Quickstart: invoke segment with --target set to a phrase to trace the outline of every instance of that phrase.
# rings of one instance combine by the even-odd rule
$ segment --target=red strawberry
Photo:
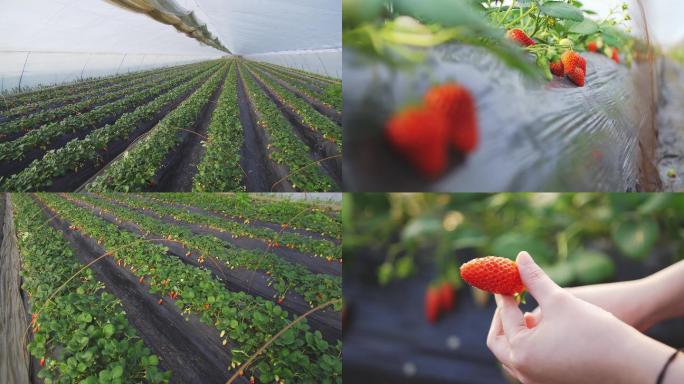
[[[509,39],[518,43],[523,46],[529,46],[537,44],[535,41],[525,34],[525,32],[520,29],[514,29],[507,31],[506,36]]]
[[[582,69],[582,70],[586,75],[586,59],[580,55],[578,58],[578,67]]]
[[[587,43],[587,50],[590,52],[597,52],[598,48],[596,43],[595,41],[591,41]]]
[[[524,290],[524,286],[518,271],[517,264],[513,261],[507,258],[492,256],[477,258],[462,265],[460,269],[461,275],[464,280],[470,284],[480,289],[493,293],[508,295],[520,293]]]
[[[39,362],[40,366],[44,366],[45,364],[45,357],[42,357]]]
[[[471,152],[477,147],[478,141],[478,130],[477,115],[474,101],[469,91],[465,88],[454,83],[449,83],[433,87],[427,92],[424,98],[427,107],[434,110],[441,111],[446,117],[451,143],[454,148],[467,154]]]
[[[581,57],[576,51],[568,50],[561,55],[561,60],[563,64],[564,72],[566,75],[572,72],[575,68],[580,65],[580,61]]]
[[[427,319],[430,323],[435,323],[438,319],[440,313],[441,305],[440,289],[435,286],[429,286],[426,292],[425,299],[425,315]]]
[[[163,303],[163,299],[159,299],[157,303],[159,304],[157,305],[162,305]]]
[[[574,83],[580,87],[584,86],[585,82],[585,73],[580,67],[576,67],[573,71],[573,72],[567,75],[570,80]]]
[[[386,124],[386,135],[392,146],[425,175],[434,178],[443,173],[447,165],[447,126],[445,118],[442,114],[423,107],[409,107],[394,115]]]
[[[561,60],[556,60],[558,61],[552,62],[550,64],[550,71],[556,76],[560,76],[560,77],[564,76],[564,69],[563,64]]]
[[[450,283],[445,281],[442,284],[439,289],[439,294],[441,303],[440,304],[442,311],[450,311],[453,309],[455,300],[455,292],[454,288]]]
[[[615,61],[618,65],[620,62],[619,56],[618,54],[618,50],[617,48],[613,48],[612,51],[612,57],[611,57],[613,61]]]

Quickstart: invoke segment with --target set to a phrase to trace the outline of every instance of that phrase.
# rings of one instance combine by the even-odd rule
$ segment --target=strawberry
[[[597,44],[595,41],[591,41],[587,43],[587,50],[590,52],[597,52],[598,49]]]
[[[435,323],[438,319],[440,313],[441,305],[440,289],[435,286],[430,286],[427,290],[425,296],[425,315],[427,319],[430,323]]]
[[[612,57],[611,55],[612,60],[616,62],[618,65],[620,62],[619,56],[618,54],[618,50],[617,48],[613,48],[612,51]]]
[[[564,70],[564,74],[568,74],[572,72],[579,64],[580,66],[580,61],[581,57],[576,51],[568,50],[561,55],[561,59],[563,66]]]
[[[564,76],[564,69],[563,64],[561,60],[556,60],[558,61],[551,62],[550,65],[550,70],[553,75],[561,77]]]
[[[42,357],[39,362],[39,363],[41,367],[44,366],[45,366],[45,357]]]
[[[534,45],[537,43],[527,35],[520,29],[514,29],[507,31],[506,36],[508,39],[518,43],[523,46],[529,46]]]
[[[162,305],[163,303],[163,299],[159,299],[157,303],[158,305]]]
[[[428,177],[434,178],[443,173],[447,165],[447,124],[444,115],[423,107],[409,107],[394,115],[386,124],[386,136],[391,145],[419,170]]]
[[[582,69],[582,70],[586,75],[586,59],[580,55],[578,58],[578,67]]]
[[[509,259],[501,257],[491,256],[477,258],[462,265],[460,269],[461,277],[470,284],[480,289],[493,293],[508,295],[520,294],[525,288],[520,277],[516,263]]]
[[[576,67],[573,71],[567,75],[570,80],[574,83],[580,87],[584,86],[585,82],[585,73],[580,67]]]
[[[447,121],[451,143],[454,148],[467,154],[471,152],[476,148],[478,141],[478,132],[477,115],[474,101],[469,91],[465,88],[455,83],[448,83],[430,88],[423,99],[427,107],[432,110],[441,111],[444,115]]]
[[[441,310],[446,312],[452,310],[454,306],[455,298],[455,291],[453,286],[449,282],[445,281],[439,288],[440,306]]]

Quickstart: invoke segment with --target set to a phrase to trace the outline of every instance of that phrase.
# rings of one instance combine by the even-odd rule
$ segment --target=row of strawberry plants
[[[323,339],[319,331],[312,332],[306,320],[290,325],[289,314],[273,302],[241,292],[231,292],[207,270],[193,267],[176,258],[166,255],[167,248],[147,241],[106,221],[54,194],[40,194],[40,198],[58,214],[77,228],[82,234],[95,240],[140,279],[142,283],[148,285],[151,293],[176,297],[172,302],[184,314],[197,316],[203,322],[218,329],[224,345],[228,344],[231,354],[231,368],[238,368],[266,342],[286,326],[292,326],[261,353],[254,363],[254,374],[263,382],[291,383],[295,382],[342,383],[341,342],[331,345]]]
[[[246,87],[248,98],[253,109],[258,118],[257,125],[267,133],[269,144],[269,159],[287,168],[289,173],[288,178],[295,189],[307,191],[330,191],[336,189],[332,180],[323,171],[319,164],[315,164],[309,155],[309,149],[299,138],[295,133],[294,129],[280,111],[277,106],[259,87],[247,71],[241,71],[241,78]]]
[[[62,284],[82,268],[82,264],[77,261],[69,245],[60,232],[46,224],[47,217],[29,195],[13,193],[12,198],[18,245],[22,258],[22,288],[29,296],[31,305],[33,337],[27,349],[39,362],[40,370],[37,377],[47,383],[82,383],[167,382],[171,372],[163,373],[157,369],[158,358],[149,350],[126,319],[121,302],[114,296],[104,291],[102,284],[97,281],[92,270],[86,269],[55,294]]]
[[[168,75],[189,69],[186,67],[170,67],[150,72],[136,72],[129,75],[116,78],[109,82],[93,88],[88,88],[74,94],[55,97],[41,101],[34,101],[14,107],[0,114],[7,118],[17,118],[23,115],[28,115],[34,112],[47,110],[76,103],[110,92],[115,92],[149,78]]]
[[[304,267],[284,260],[275,254],[268,252],[238,248],[214,236],[208,235],[199,235],[184,227],[166,223],[158,219],[125,207],[101,197],[97,198],[89,195],[75,195],[73,200],[86,202],[101,211],[107,212],[122,220],[133,223],[145,233],[163,237],[169,240],[177,241],[188,249],[196,250],[200,253],[195,256],[202,260],[212,257],[222,262],[229,268],[237,268],[253,271],[263,271],[268,273],[268,284],[276,291],[279,300],[283,300],[287,292],[291,290],[301,295],[312,308],[332,299],[340,299],[340,304],[334,308],[339,309],[341,305],[341,277],[313,273]]]
[[[329,260],[342,260],[341,247],[329,241],[314,239],[287,232],[280,232],[264,227],[256,227],[252,225],[224,219],[216,216],[199,214],[183,207],[174,207],[135,195],[107,194],[106,197],[134,208],[150,211],[158,215],[172,217],[177,220],[200,225],[224,232],[228,232],[235,237],[243,237],[261,240],[267,242],[270,247],[283,247],[296,250]]]
[[[212,95],[225,77],[227,68],[224,61],[220,70],[215,73],[212,78],[179,106],[160,121],[145,138],[137,142],[132,149],[127,150],[126,155],[108,165],[100,176],[87,185],[88,191],[101,191],[112,190],[124,192],[144,190],[150,186],[158,171],[171,151],[181,144],[184,130],[190,130],[201,117],[201,112],[208,104]]]
[[[99,151],[104,150],[114,141],[128,139],[140,124],[150,121],[161,110],[175,102],[182,95],[204,83],[210,75],[209,71],[205,72],[167,92],[162,94],[150,102],[137,108],[133,111],[124,114],[113,123],[97,129],[90,133],[85,138],[72,140],[63,147],[53,151],[49,151],[40,159],[34,160],[27,168],[5,180],[1,189],[15,191],[32,191],[44,189],[50,186],[55,178],[77,171],[84,166],[99,159]]]
[[[251,74],[254,76],[272,92],[277,97],[279,101],[285,105],[298,116],[306,127],[321,134],[324,139],[333,142],[336,146],[339,153],[342,153],[342,128],[316,110],[307,102],[303,99],[298,97],[294,94],[267,75],[262,77],[252,66],[248,65]]]
[[[143,89],[113,103],[101,106],[83,114],[71,116],[59,122],[44,125],[40,129],[32,130],[25,135],[13,141],[0,144],[0,161],[15,160],[20,160],[27,151],[34,148],[45,148],[55,139],[66,133],[82,131],[96,128],[102,122],[109,118],[119,117],[128,110],[152,98],[156,97],[178,85],[188,81],[196,76],[201,75],[201,71],[206,72],[213,71],[217,68],[213,67],[198,69],[199,73],[194,71],[188,74],[167,80],[154,87]]]
[[[197,168],[197,173],[193,180],[193,191],[199,192],[210,191],[243,191],[247,188],[243,185],[243,172],[240,166],[241,154],[241,148],[244,140],[243,129],[239,115],[239,108],[237,98],[237,70],[234,62],[224,83],[223,91],[219,97],[208,128],[208,139],[205,145],[206,149],[201,162]]]
[[[326,85],[314,86],[315,90],[311,88],[312,81],[294,75],[286,71],[263,65],[260,63],[255,63],[256,66],[268,74],[279,79],[295,89],[299,92],[312,99],[316,100],[329,107],[341,113],[343,102],[342,98],[341,85]]]
[[[88,98],[77,103],[73,104],[67,104],[61,107],[47,110],[4,123],[0,123],[0,136],[36,129],[48,123],[57,123],[68,116],[79,115],[100,106],[103,106],[121,99],[127,95],[144,90],[155,84],[160,83],[160,79],[167,78],[172,78],[177,74],[182,73],[182,70],[176,70],[166,74],[156,74],[140,79],[134,80],[125,86],[117,88],[98,97]]]
[[[52,99],[66,96],[99,88],[117,81],[123,77],[133,76],[141,74],[153,73],[167,69],[165,68],[157,68],[123,75],[117,75],[87,80],[81,80],[71,83],[63,85],[43,87],[33,90],[10,95],[4,97],[0,97],[0,111],[4,111],[27,103],[43,102]],[[187,68],[193,64],[182,66]]]
[[[282,66],[270,63],[264,62],[260,62],[260,64],[273,68],[282,70],[292,74],[298,76],[324,82],[330,84],[337,85],[341,86],[342,82],[340,79],[333,78],[328,76],[321,75],[314,73],[295,68]]]
[[[244,220],[254,219],[266,222],[277,223],[286,228],[290,227],[313,231],[322,235],[340,239],[342,231],[341,219],[338,215],[332,216],[326,213],[314,203],[299,201],[280,200],[276,202],[263,201],[256,199],[249,194],[200,194],[178,193],[149,193],[144,197],[177,204],[182,204],[220,213]]]

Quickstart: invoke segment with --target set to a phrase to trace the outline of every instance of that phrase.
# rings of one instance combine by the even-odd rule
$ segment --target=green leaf
[[[615,267],[613,262],[608,256],[601,252],[588,250],[582,250],[572,255],[569,260],[575,272],[577,280],[584,284],[594,284],[607,281],[609,279],[613,276]]]
[[[435,217],[420,217],[410,221],[403,230],[401,236],[404,242],[415,240],[416,238],[435,234],[442,231],[442,221]]]
[[[120,365],[116,365],[111,371],[111,375],[112,379],[116,379],[122,377],[123,373],[123,367]]]
[[[580,22],[584,20],[584,16],[581,10],[573,6],[563,2],[557,1],[552,1],[542,4],[540,7],[541,12],[545,15],[561,19],[565,19],[569,20],[580,21]]]
[[[103,332],[106,337],[110,337],[114,334],[115,330],[115,328],[113,324],[106,324],[103,328]]]
[[[600,29],[597,23],[590,19],[584,19],[583,21],[578,23],[574,25],[570,28],[570,32],[579,34],[584,35],[589,35],[595,33]]]
[[[508,232],[496,238],[492,244],[492,255],[497,256],[506,257],[514,260],[520,251],[526,251],[536,259],[543,263],[549,261],[552,254],[552,252],[548,245],[537,239],[531,234],[524,233]]]
[[[560,286],[566,286],[575,280],[575,271],[569,262],[561,262],[544,268],[544,270],[554,282]]]
[[[647,256],[658,238],[659,232],[658,224],[652,218],[642,218],[638,220],[634,219],[629,219],[622,221],[615,227],[612,235],[615,243],[622,253],[631,259],[642,260]]]

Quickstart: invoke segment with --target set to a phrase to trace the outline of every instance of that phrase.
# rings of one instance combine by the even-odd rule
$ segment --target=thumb
[[[540,306],[544,306],[552,295],[563,291],[560,287],[548,277],[548,275],[538,266],[527,252],[523,251],[518,254],[516,261],[521,278],[527,290],[536,300]]]

